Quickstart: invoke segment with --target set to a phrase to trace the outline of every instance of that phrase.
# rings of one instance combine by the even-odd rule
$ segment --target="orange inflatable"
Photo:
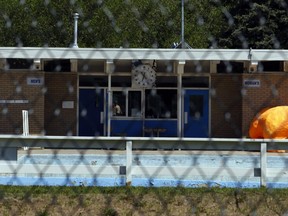
[[[255,138],[255,139],[259,138],[276,139],[287,139],[288,137],[288,106],[279,106],[275,107],[269,108],[264,109],[258,113],[256,117],[253,120],[250,126],[249,133],[250,138]],[[284,151],[280,150],[276,152],[286,152]]]

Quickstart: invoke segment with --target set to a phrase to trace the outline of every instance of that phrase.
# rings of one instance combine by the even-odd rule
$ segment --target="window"
[[[225,61],[221,61],[217,66],[217,73],[243,73],[244,71],[244,63],[242,62]]]
[[[191,95],[189,98],[189,105],[190,117],[193,118],[199,119],[200,118],[203,116],[203,103],[204,99],[202,95]]]
[[[22,59],[18,58],[12,59],[14,58],[9,58],[6,60],[9,67],[9,69],[31,69],[33,65],[33,59]]]
[[[71,71],[71,67],[70,60],[68,59],[61,59],[57,60],[49,60],[44,62],[44,71],[47,72],[69,72]]]
[[[145,117],[148,118],[177,118],[177,90],[163,89],[154,89],[150,90],[146,90],[145,93]]]
[[[129,90],[127,93],[123,91],[113,91],[113,97],[112,101],[113,103],[113,116],[117,116],[134,117],[141,117],[142,115],[142,111],[141,107],[142,102],[141,97],[141,91]]]
[[[128,94],[128,116],[135,117],[141,117],[141,92],[139,91],[129,91]]]
[[[283,65],[283,61],[263,61],[258,63],[258,71],[269,72],[280,72],[284,70]]]
[[[125,116],[126,106],[126,97],[124,93],[125,92],[119,91],[114,91],[113,94],[113,100],[112,104],[113,108],[113,116]]]

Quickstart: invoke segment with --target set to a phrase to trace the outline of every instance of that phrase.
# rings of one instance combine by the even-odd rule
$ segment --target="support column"
[[[126,141],[126,185],[129,186],[131,185],[132,179],[132,159],[133,161],[132,156],[132,141]]]
[[[261,143],[260,158],[261,177],[260,177],[261,179],[261,183],[260,181],[261,186],[262,186],[266,187],[267,177],[267,143]]]
[[[114,64],[113,60],[107,60],[106,63],[106,69],[105,67],[106,72],[108,75],[108,98],[107,103],[108,109],[107,118],[107,136],[110,137],[111,135],[111,125],[112,107],[112,98],[111,81],[111,74],[113,73],[114,69]]]
[[[183,135],[183,115],[182,117],[183,110],[182,106],[183,102],[182,89],[182,74],[184,73],[184,69],[185,61],[180,61],[178,62],[177,63],[177,83],[177,135],[178,137],[182,137]]]

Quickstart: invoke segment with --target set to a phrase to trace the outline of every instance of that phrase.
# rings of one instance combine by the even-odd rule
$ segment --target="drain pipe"
[[[78,48],[77,40],[78,26],[78,21],[79,15],[78,13],[74,13],[74,42],[72,48]]]

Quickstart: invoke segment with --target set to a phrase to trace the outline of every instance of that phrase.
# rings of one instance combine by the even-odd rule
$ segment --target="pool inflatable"
[[[287,139],[288,137],[288,106],[277,106],[270,108],[266,108],[260,111],[256,116],[251,123],[249,130],[249,134],[250,138],[255,138],[255,139],[259,138],[272,139]],[[286,151],[279,150],[276,152],[284,152]]]

